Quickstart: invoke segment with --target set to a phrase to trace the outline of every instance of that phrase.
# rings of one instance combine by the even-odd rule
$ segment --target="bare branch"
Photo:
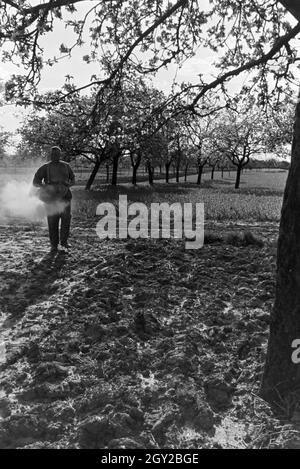
[[[300,21],[300,5],[298,0],[279,0],[282,5],[299,21]]]
[[[243,72],[250,70],[261,65],[266,64],[270,60],[287,44],[295,37],[300,33],[300,21],[290,32],[283,36],[279,38],[269,52],[256,59],[252,60],[248,62],[244,65],[228,72],[220,76],[215,80],[208,84],[203,86],[200,92],[194,99],[189,108],[193,109],[199,101],[208,91],[217,87],[218,86],[223,84],[230,78],[237,76]]]

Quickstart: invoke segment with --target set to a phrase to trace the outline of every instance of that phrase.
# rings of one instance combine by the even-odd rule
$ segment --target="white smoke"
[[[7,183],[0,192],[0,219],[15,218],[21,218],[31,222],[38,222],[44,220],[47,215],[53,215],[63,211],[67,204],[63,202],[56,202],[46,207],[43,202],[41,202],[37,196],[37,190],[33,188],[31,183],[16,181],[15,180]]]

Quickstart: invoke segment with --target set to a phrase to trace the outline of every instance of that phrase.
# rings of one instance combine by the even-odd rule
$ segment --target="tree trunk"
[[[288,403],[292,405],[295,401],[296,396],[291,394],[297,389],[299,393],[300,381],[300,365],[293,363],[292,358],[292,342],[296,339],[300,339],[300,188],[299,184],[300,176],[300,103],[298,100],[295,122],[291,164],[284,194],[280,225],[277,256],[277,270],[275,302],[271,317],[270,332],[267,355],[261,389],[261,396],[271,403],[283,405]]]
[[[106,182],[108,185],[109,181],[110,171],[109,164],[107,164],[106,167]]]
[[[142,153],[141,152],[137,152],[137,157],[135,161],[134,158],[134,152],[131,152],[130,155],[132,170],[132,184],[135,185],[137,184],[137,173],[140,166],[141,161],[142,157]]]
[[[118,185],[117,184],[117,177],[119,161],[120,153],[118,152],[116,152],[113,158],[112,176],[112,179],[111,184],[114,186]]]
[[[100,161],[99,157],[95,163],[94,167],[90,176],[86,184],[85,189],[86,190],[90,190],[93,183],[97,174],[101,164],[101,159]]]
[[[224,168],[222,168],[221,171],[221,176],[223,180],[224,177]]]
[[[239,189],[240,185],[240,181],[241,177],[242,166],[237,166],[236,179],[235,185],[235,189]]]
[[[203,172],[203,166],[198,166],[198,172],[197,181],[197,185],[201,185],[202,176]]]
[[[176,183],[179,183],[180,173],[180,165],[177,165],[176,168]]]
[[[137,184],[137,175],[138,167],[137,165],[133,165],[132,168],[132,184],[135,185]]]
[[[150,161],[147,166],[148,172],[148,177],[150,186],[151,185],[153,185],[154,179],[154,168],[152,167]]]
[[[188,169],[189,165],[190,164],[186,164],[185,166],[184,181],[187,182]]]
[[[214,177],[215,167],[212,167],[211,174],[211,180],[214,180]]]
[[[165,178],[165,182],[168,183],[169,183],[169,173],[170,163],[166,163],[165,166],[165,172],[166,170]]]

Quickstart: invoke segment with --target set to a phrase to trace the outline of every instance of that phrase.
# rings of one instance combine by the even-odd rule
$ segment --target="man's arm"
[[[69,166],[71,165],[68,165],[69,177],[69,186],[73,186],[75,183],[75,176],[73,171],[71,167]]]
[[[45,180],[45,166],[41,166],[37,171],[34,176],[33,182],[33,186],[36,187],[41,187],[43,184],[43,180]]]

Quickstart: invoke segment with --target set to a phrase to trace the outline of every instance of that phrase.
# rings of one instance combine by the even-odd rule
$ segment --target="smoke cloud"
[[[32,222],[39,222],[45,219],[46,215],[53,215],[62,212],[66,206],[66,203],[62,202],[56,202],[46,207],[43,202],[41,202],[37,196],[37,191],[32,187],[31,183],[12,180],[6,183],[2,190],[0,192],[0,220],[5,220],[9,218],[20,218]]]

